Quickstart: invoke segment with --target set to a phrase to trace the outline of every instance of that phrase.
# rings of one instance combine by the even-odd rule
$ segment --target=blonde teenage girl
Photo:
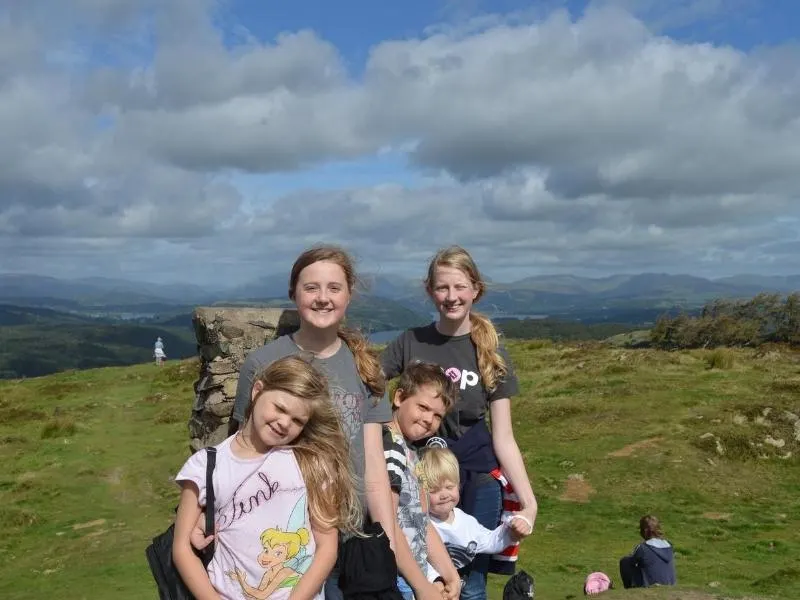
[[[437,321],[427,326],[407,330],[387,346],[381,359],[387,379],[399,375],[412,361],[419,360],[440,364],[450,378],[458,384],[459,396],[455,406],[442,423],[436,443],[448,446],[457,455],[463,474],[460,507],[489,530],[499,525],[503,508],[501,478],[507,478],[519,498],[523,519],[514,519],[512,526],[520,536],[532,533],[537,511],[537,504],[513,430],[510,398],[518,392],[518,386],[510,360],[499,340],[498,333],[490,320],[472,308],[485,292],[485,286],[477,266],[467,251],[457,245],[438,251],[430,262],[425,282],[426,290],[438,313]],[[474,560],[461,595],[462,600],[486,600],[486,576],[490,567],[490,555],[480,555]],[[505,565],[499,564],[492,571],[502,572]]]

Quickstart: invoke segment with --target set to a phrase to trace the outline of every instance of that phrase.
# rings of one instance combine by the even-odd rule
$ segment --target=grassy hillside
[[[515,401],[515,426],[541,506],[536,533],[522,545],[520,564],[537,578],[537,599],[582,598],[581,581],[590,570],[603,570],[618,580],[616,560],[636,543],[638,516],[649,511],[659,515],[676,547],[680,589],[609,593],[608,598],[707,600],[736,597],[794,599],[800,582],[800,450],[788,412],[800,414],[800,355],[783,351],[671,352],[514,341],[509,347],[521,378],[522,394]],[[0,595],[3,599],[80,598],[140,599],[156,596],[143,554],[148,539],[169,525],[178,493],[171,479],[188,455],[187,423],[198,364],[188,360],[159,369],[149,364],[63,373],[35,379],[0,382],[0,520],[6,527],[0,539]],[[500,599],[502,579],[493,579],[490,599]],[[782,449],[763,443],[767,435],[784,442]]]
[[[151,360],[153,353],[153,345],[157,337],[162,336],[169,359],[189,357],[195,355],[197,346],[193,330],[181,327],[167,327],[117,323],[95,322],[88,323],[34,324],[0,327],[0,379],[19,377],[33,377],[69,369],[84,369],[102,366],[130,365]]]

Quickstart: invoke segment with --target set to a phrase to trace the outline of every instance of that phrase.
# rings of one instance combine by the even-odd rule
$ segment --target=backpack
[[[394,554],[390,547],[388,538],[379,522],[368,521],[363,528],[366,537],[354,536],[343,543],[340,548],[339,559],[340,572],[338,582],[344,600],[403,600],[397,586],[398,572]]]
[[[518,572],[509,578],[504,587],[503,596],[503,600],[528,600],[535,598],[535,585],[533,577],[528,574],[523,570],[519,570]]]
[[[613,582],[604,572],[593,572],[587,576],[584,586],[584,595],[595,595],[613,588]]]
[[[182,580],[172,558],[172,550],[174,535],[174,522],[166,531],[155,537],[145,551],[149,566],[157,585],[160,600],[195,600],[193,596]],[[205,449],[207,454],[206,481],[206,503],[205,512],[206,522],[205,532],[214,531],[214,491],[212,477],[216,461],[216,448],[210,447]],[[213,540],[203,551],[194,550],[206,568],[210,562],[214,552]]]

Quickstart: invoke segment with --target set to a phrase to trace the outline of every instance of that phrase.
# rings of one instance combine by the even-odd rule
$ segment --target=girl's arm
[[[457,600],[460,594],[460,577],[435,526],[429,521],[427,527],[426,538],[429,562],[442,578],[445,585],[445,597],[451,600]]]
[[[363,428],[365,459],[365,491],[368,511],[373,522],[380,522],[389,540],[390,546],[394,551],[395,545],[396,511],[393,506],[392,496],[386,464],[384,457],[384,450],[382,438],[382,425],[378,423],[365,423]]]
[[[490,402],[491,425],[494,451],[505,475],[509,480],[521,502],[522,508],[521,513],[529,519],[531,524],[530,529],[522,519],[515,519],[510,526],[519,534],[523,536],[530,535],[538,512],[538,505],[517,443],[514,436],[511,415],[511,404],[509,398],[501,398]]]
[[[200,559],[193,551],[190,541],[191,534],[201,510],[198,501],[198,491],[194,483],[188,482],[181,482],[182,489],[175,524],[172,554],[175,565],[183,581],[197,600],[220,600],[220,596],[211,583],[205,568]]]
[[[312,524],[312,533],[316,546],[315,553],[308,570],[302,576],[290,595],[288,600],[313,600],[319,593],[326,579],[335,565],[338,549],[338,531],[334,528],[318,528]]]

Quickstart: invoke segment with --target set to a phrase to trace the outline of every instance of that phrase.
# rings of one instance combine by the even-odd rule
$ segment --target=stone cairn
[[[200,359],[199,377],[194,386],[196,395],[189,423],[191,452],[195,452],[207,446],[218,444],[226,438],[237,389],[239,371],[248,353],[269,341],[294,330],[299,326],[299,318],[295,309],[272,308],[201,307],[194,310],[193,321]]]

